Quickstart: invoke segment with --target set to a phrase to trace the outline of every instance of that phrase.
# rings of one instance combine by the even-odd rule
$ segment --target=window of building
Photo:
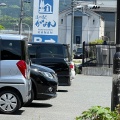
[[[61,24],[63,24],[63,19],[61,19]]]

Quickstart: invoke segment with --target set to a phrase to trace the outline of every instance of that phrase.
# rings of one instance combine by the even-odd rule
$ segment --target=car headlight
[[[53,77],[51,73],[47,72],[39,71],[40,73],[44,75],[44,76],[49,78],[52,79],[53,79]]]

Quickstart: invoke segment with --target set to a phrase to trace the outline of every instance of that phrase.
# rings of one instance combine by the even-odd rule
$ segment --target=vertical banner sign
[[[33,38],[33,42],[54,42],[54,43],[58,42],[58,23],[59,7],[59,0],[34,0],[33,13],[33,36],[32,36]]]

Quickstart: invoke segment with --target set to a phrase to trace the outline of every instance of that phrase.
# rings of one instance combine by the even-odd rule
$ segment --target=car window
[[[21,42],[20,41],[10,40],[1,40],[0,44],[1,42],[1,60],[20,60],[21,58]]]
[[[68,59],[69,62],[71,59],[69,46],[65,45],[63,46],[64,56],[64,57]]]
[[[76,52],[76,54],[81,54],[81,52]]]
[[[30,58],[36,58],[36,53],[37,47],[35,46],[29,46],[28,49],[28,51]]]
[[[68,58],[68,53],[67,46],[64,46],[63,49],[65,56],[65,58]]]
[[[37,58],[50,57],[56,57],[61,58],[62,57],[63,58],[64,57],[64,53],[61,45],[51,45],[47,44],[49,45],[40,45],[37,49]]]
[[[77,52],[83,52],[83,49],[81,48],[77,48]]]
[[[30,58],[44,58],[48,57],[52,58],[50,57],[54,58],[52,57],[63,58],[67,58],[69,61],[70,59],[69,46],[61,44],[40,44],[34,45],[36,44],[32,44],[30,45],[29,46],[29,52]]]

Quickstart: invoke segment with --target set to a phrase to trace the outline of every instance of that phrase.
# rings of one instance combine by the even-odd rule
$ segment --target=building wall
[[[107,36],[111,42],[114,42],[115,40],[115,21],[116,17],[115,19],[115,13],[113,12],[96,12],[102,16],[105,22],[105,32],[104,36]]]
[[[103,18],[94,17],[94,15],[91,17],[89,17],[89,23],[85,21],[88,21],[88,17],[79,13],[78,15],[76,11],[75,13],[75,17],[74,22],[75,26],[74,35],[75,33],[74,40],[74,46],[76,46],[75,42],[76,38],[75,36],[79,35],[82,42],[84,41],[91,42],[89,41],[94,41],[96,39],[100,39],[102,35],[103,36],[107,36],[106,38],[108,37],[110,41],[115,42],[115,17],[116,11],[115,11],[117,0],[96,0],[96,3],[99,5],[100,5],[101,8],[96,11],[94,11],[102,17]],[[71,44],[71,19],[70,10],[69,12],[67,11],[69,14],[65,19],[66,23],[63,28],[63,25],[62,27],[63,31],[59,32],[60,33],[59,38],[63,38],[60,40],[64,43],[68,43]],[[62,3],[62,8],[67,9],[65,8],[69,8],[71,3],[71,0],[60,0],[60,2],[65,2],[67,3],[65,7],[64,6]],[[83,0],[86,1],[91,1],[89,0]],[[95,1],[95,0],[93,0],[93,4]],[[94,22],[93,24],[93,20],[95,20]],[[110,9],[113,8],[115,9]],[[67,32],[64,31],[66,30]],[[62,9],[61,10],[62,12]],[[83,27],[80,27],[81,26]],[[89,26],[91,27],[88,27]]]
[[[82,29],[83,27],[82,32],[83,30],[82,39],[82,40],[87,42],[88,43],[95,40],[100,38],[100,37],[104,35],[104,21],[101,17],[101,16],[94,14],[94,12],[87,12],[89,16],[83,16],[82,27],[83,25]],[[86,22],[87,20],[87,24]]]
[[[87,44],[88,43],[95,40],[100,38],[100,37],[104,35],[104,31],[103,27],[104,29],[103,19],[101,19],[100,15],[96,14],[95,12],[91,11],[87,10],[89,11],[86,11],[86,13],[82,13],[81,11],[75,11],[74,14],[75,15],[74,18],[74,34],[73,47],[74,49],[77,45],[78,44],[77,39],[81,38],[80,39],[79,44],[81,46],[84,40]],[[70,10],[63,11],[63,12],[59,14],[59,33],[58,40],[60,43],[64,43],[71,44],[71,34],[72,36],[71,29],[71,10],[69,9]]]
[[[104,36],[105,32],[105,22],[104,19],[103,21],[101,17],[100,24],[99,36]],[[100,38],[101,40],[101,37]]]
[[[65,43],[67,44],[71,44],[71,15],[67,15],[66,24],[66,39],[65,37],[66,42]]]
[[[86,24],[86,20],[87,22],[88,20],[88,16],[83,16],[82,19],[82,42],[85,41],[88,43],[89,42],[88,38],[89,40],[88,35],[88,22]]]
[[[96,0],[98,5],[100,5],[102,7],[116,7],[117,3],[117,0]]]
[[[66,43],[70,44],[71,36],[71,18],[70,11],[65,11],[59,14],[59,20],[58,35],[58,42],[61,43]]]
[[[100,16],[96,15],[95,15],[91,13],[91,14],[89,18],[89,41],[87,42],[95,41],[93,40],[99,39],[100,35],[99,37],[100,27]]]

